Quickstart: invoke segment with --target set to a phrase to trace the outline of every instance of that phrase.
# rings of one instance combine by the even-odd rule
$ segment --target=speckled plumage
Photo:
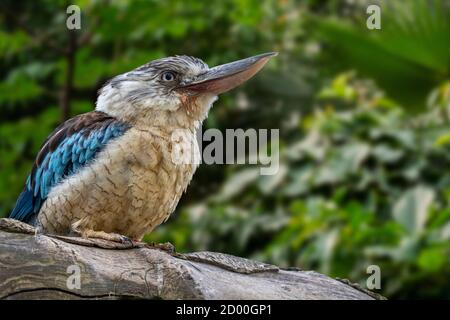
[[[49,179],[36,178],[37,174],[32,174],[25,189],[30,189],[33,196],[33,208],[30,213],[39,213],[36,223],[40,232],[44,233],[68,235],[75,233],[83,235],[92,230],[122,234],[134,239],[141,239],[143,235],[167,219],[173,211],[191,179],[197,164],[177,164],[172,161],[173,131],[181,129],[180,124],[176,126],[149,126],[138,123],[128,127],[114,121],[115,127],[126,127],[116,136],[112,135],[105,145],[97,151],[91,159],[81,164],[78,154],[74,153],[76,166],[70,157],[68,174],[52,182],[44,183]],[[73,141],[83,144],[83,129],[62,140],[53,151],[48,151],[46,156],[35,167],[34,172],[45,171],[47,175],[54,177],[48,159],[63,158],[67,143]],[[198,152],[194,131],[186,122],[181,132],[186,134],[183,138],[192,142],[183,146],[195,148],[186,152]],[[90,132],[86,137],[94,136],[98,129]],[[32,215],[22,220],[29,221]]]
[[[78,235],[120,241],[122,234],[137,241],[168,218],[175,208],[182,194],[186,189],[195,171],[200,157],[195,134],[219,93],[226,91],[248,79],[260,69],[267,60],[267,55],[230,64],[230,76],[225,75],[227,70],[221,66],[211,69],[200,59],[184,56],[171,57],[157,60],[112,79],[100,90],[95,111],[80,115],[65,122],[54,131],[44,143],[37,157],[31,173],[10,217],[36,225],[38,232],[63,235]],[[185,154],[193,155],[192,161],[184,163],[175,162],[173,150],[181,143]]]
[[[120,121],[102,112],[92,112],[72,118],[57,128],[46,140],[37,156],[30,175],[27,180],[24,190],[19,198],[16,206],[10,216],[23,221],[30,221],[34,220],[51,189],[65,178],[70,176],[79,171],[79,169],[88,164],[96,155],[108,142],[121,135],[128,130],[130,126],[126,123]]]
[[[195,165],[176,165],[171,161],[170,150],[172,146],[169,131],[156,128],[148,128],[132,127],[124,135],[108,144],[100,153],[94,162],[52,189],[40,211],[39,222],[45,232],[63,234],[73,231],[83,234],[85,230],[100,230],[105,232],[122,234],[134,239],[138,239],[168,218],[175,208],[178,201],[191,179],[195,169]]]

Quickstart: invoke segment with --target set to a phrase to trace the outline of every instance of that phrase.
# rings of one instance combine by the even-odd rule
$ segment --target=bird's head
[[[99,92],[96,109],[104,112],[123,120],[143,123],[150,120],[149,124],[160,125],[196,126],[204,120],[212,104],[216,100],[218,95],[232,89],[246,81],[256,74],[275,53],[266,53],[211,68],[200,59],[188,56],[177,56],[164,58],[152,61],[127,73],[117,76],[109,81]]]

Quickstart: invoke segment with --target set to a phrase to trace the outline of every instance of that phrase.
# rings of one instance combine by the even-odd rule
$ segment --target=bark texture
[[[23,230],[3,231],[0,224],[0,299],[112,299],[131,298],[154,299],[358,299],[375,299],[377,295],[347,283],[333,279],[313,271],[288,270],[255,261],[219,253],[201,252],[186,254],[173,254],[157,249],[146,247],[111,249],[76,244],[48,236],[27,234]],[[79,267],[80,273],[79,289],[77,287],[76,274]]]

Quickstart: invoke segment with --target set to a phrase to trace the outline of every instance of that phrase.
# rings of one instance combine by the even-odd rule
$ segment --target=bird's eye
[[[164,81],[169,82],[175,80],[176,76],[177,75],[173,72],[171,71],[167,71],[162,73],[161,78]]]

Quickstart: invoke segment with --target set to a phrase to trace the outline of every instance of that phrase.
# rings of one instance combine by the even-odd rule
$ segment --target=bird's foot
[[[115,242],[123,244],[132,244],[133,242],[131,239],[123,235],[115,233],[109,233],[102,231],[86,230],[81,233],[82,237],[86,239],[98,239]]]
[[[162,243],[147,243],[131,239],[123,235],[115,233],[109,233],[102,231],[84,230],[82,231],[72,231],[76,236],[68,236],[43,233],[44,235],[70,243],[86,246],[97,247],[108,249],[122,249],[141,248],[143,247],[162,250],[170,254],[175,254],[175,248],[170,242]],[[15,219],[7,218],[0,218],[0,230],[12,233],[36,234],[36,228],[28,224]]]
[[[93,245],[108,248],[126,249],[127,248],[136,248],[144,246],[145,244],[134,241],[127,236],[115,233],[108,233],[103,231],[87,230],[83,230],[81,233],[81,238],[87,240],[93,243]]]
[[[7,218],[1,218],[0,221],[0,230],[1,230],[12,233],[34,234],[36,233],[36,228],[28,224],[15,219]]]
[[[161,243],[150,242],[145,244],[145,247],[155,249],[161,250],[166,252],[170,254],[174,254],[176,252],[175,247],[174,245],[169,242]]]
[[[73,231],[71,232],[79,236],[71,236],[51,235],[52,237],[71,243],[79,245],[87,246],[98,247],[106,249],[125,249],[140,248],[145,246],[145,244],[132,240],[126,236],[115,233],[109,233],[102,231],[87,230],[79,231]]]

